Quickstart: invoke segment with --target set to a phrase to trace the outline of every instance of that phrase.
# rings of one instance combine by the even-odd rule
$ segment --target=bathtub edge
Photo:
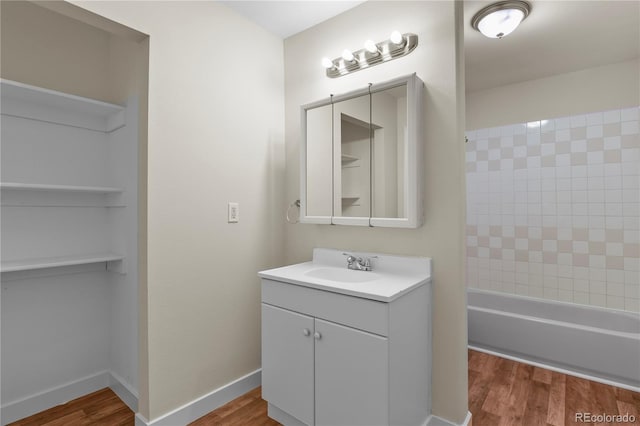
[[[538,360],[527,359],[521,356],[511,354],[469,343],[467,348],[469,349],[488,354],[507,359],[529,365],[584,379],[640,393],[640,388],[632,385],[592,375],[579,371],[569,369],[555,365],[542,362]]]

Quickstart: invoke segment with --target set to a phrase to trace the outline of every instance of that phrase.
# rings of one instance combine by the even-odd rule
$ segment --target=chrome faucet
[[[347,256],[347,265],[348,269],[362,271],[372,271],[371,258],[378,258],[375,256],[369,258],[365,258],[357,257],[352,254],[348,253],[343,253],[343,255]]]

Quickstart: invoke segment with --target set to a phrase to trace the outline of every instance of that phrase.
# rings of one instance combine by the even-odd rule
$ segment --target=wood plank
[[[481,410],[472,413],[473,425],[476,426],[495,426],[499,424],[501,419],[500,416]]]
[[[42,426],[80,426],[91,425],[85,414],[82,410],[77,410],[66,415],[45,423],[42,423]]]
[[[134,420],[131,416],[131,410],[126,406],[118,408],[120,409],[112,412],[106,416],[92,419],[90,424],[93,426],[95,425],[114,426],[130,426],[134,424]]]
[[[519,425],[528,426],[523,422],[528,398],[532,384],[532,377],[534,373],[534,367],[523,364],[517,364],[516,377],[508,397],[508,405],[507,409],[501,416],[500,426],[514,426]]]
[[[76,399],[20,420],[8,426],[62,426],[97,425],[101,424],[108,425],[134,425],[134,414],[117,396],[111,389],[105,388]]]
[[[531,381],[531,389],[526,403],[526,407],[523,418],[523,425],[530,426],[546,426],[548,413],[549,391],[550,385],[537,381]]]
[[[105,388],[80,397],[76,399],[49,409],[12,423],[8,426],[37,426],[64,416],[75,411],[81,410],[93,400],[101,400],[105,398],[105,394],[111,390]]]
[[[468,387],[470,390],[473,386],[474,382],[480,375],[480,373],[475,371],[469,370],[468,373]]]
[[[552,372],[549,394],[548,410],[547,417],[547,423],[553,426],[563,426],[565,417],[565,398],[566,392],[565,388],[566,376],[560,373]]]
[[[481,408],[484,403],[485,399],[491,388],[492,380],[486,376],[478,375],[473,382],[472,386],[468,389],[469,409],[472,414],[481,411]]]
[[[581,378],[571,376],[567,376],[565,388],[566,389],[565,404],[565,425],[582,425],[585,423],[577,422],[576,419],[576,415],[580,413],[587,413],[592,412],[592,405],[590,399],[591,395],[589,381]]]
[[[475,372],[482,372],[483,370],[485,359],[489,356],[483,353],[475,351],[468,351],[468,370]]]
[[[217,415],[214,410],[214,412],[209,413],[202,417],[189,424],[189,426],[217,426],[223,424],[222,418]]]
[[[500,415],[504,414],[508,408],[508,397],[511,391],[515,378],[518,364],[514,361],[504,359],[500,359],[497,365],[493,382],[482,406],[482,410],[486,411],[493,414]]]
[[[236,412],[242,409],[249,404],[257,400],[257,398],[248,394],[245,394],[240,397],[235,399],[221,407],[215,410],[216,415],[222,420]]]
[[[627,415],[632,416],[636,419],[637,423],[635,424],[640,424],[640,404],[636,404],[617,400],[618,413],[622,415]]]
[[[591,399],[593,401],[592,410],[593,413],[603,413],[612,415],[616,415],[619,413],[615,394],[611,386],[591,381],[590,383]],[[601,424],[606,425],[606,422]]]
[[[616,396],[617,400],[634,404],[634,403],[640,406],[640,393],[634,392],[626,389],[618,388],[614,389]]]
[[[261,387],[257,387],[251,391],[237,398],[223,406],[200,418],[190,424],[190,426],[232,425],[258,425],[262,424],[271,426],[279,424],[267,416],[267,403],[261,397]]]
[[[242,426],[251,425],[267,416],[267,405],[265,401],[261,400],[254,400],[244,406],[242,410],[238,410],[228,415],[222,419],[224,425],[229,426]],[[274,420],[272,424],[277,425],[277,424]]]
[[[547,384],[551,384],[552,375],[552,371],[538,367],[534,367],[533,378],[534,381],[536,381]]]

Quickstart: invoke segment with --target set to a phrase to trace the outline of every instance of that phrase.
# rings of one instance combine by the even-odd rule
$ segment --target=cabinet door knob
[[[306,336],[310,336],[311,333],[309,329],[305,328],[303,330],[303,335]]]
[[[320,332],[316,332],[314,333],[314,337],[316,340],[320,340],[322,337],[322,336]]]

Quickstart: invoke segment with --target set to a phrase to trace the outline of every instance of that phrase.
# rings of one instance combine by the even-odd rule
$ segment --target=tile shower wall
[[[640,308],[640,164],[639,107],[516,124],[467,132],[466,156],[467,178],[467,277],[469,287],[638,312]]]

